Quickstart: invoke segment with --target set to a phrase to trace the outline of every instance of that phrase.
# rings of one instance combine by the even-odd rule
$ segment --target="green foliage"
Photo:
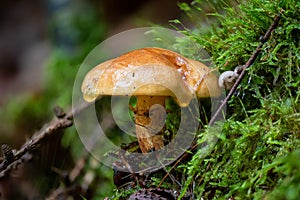
[[[114,200],[125,199],[127,199],[125,198],[129,196],[138,190],[136,189],[131,189],[133,188],[126,189],[128,188],[123,188],[118,190],[117,188],[115,191],[115,195],[110,198],[110,200]]]
[[[290,153],[300,148],[300,122],[299,118],[300,106],[299,100],[300,78],[299,60],[300,56],[299,45],[300,3],[296,1],[269,1],[254,0],[243,2],[238,6],[229,6],[222,2],[225,12],[212,14],[217,20],[210,30],[198,28],[194,30],[185,29],[183,32],[207,50],[210,54],[217,68],[221,71],[232,70],[237,66],[246,63],[259,43],[259,39],[266,31],[278,13],[282,13],[282,18],[277,29],[273,32],[271,37],[264,45],[260,56],[247,72],[246,76],[239,87],[237,95],[231,99],[227,114],[228,119],[224,125],[220,139],[208,157],[201,157],[201,148],[197,151],[189,163],[181,167],[186,168],[186,179],[181,195],[188,191],[194,193],[197,198],[214,199],[227,199],[231,197],[235,199],[261,199],[273,190],[269,199],[296,199],[300,191],[297,182],[299,174],[299,168],[295,167],[300,163],[299,159],[290,160],[298,153]],[[195,1],[191,7],[200,6],[199,1]],[[197,185],[193,189],[191,185]]]
[[[172,20],[174,26],[180,26],[181,31],[189,37],[190,42],[180,38],[174,46],[177,51],[188,57],[207,62],[214,61],[213,67],[220,71],[231,70],[247,61],[260,42],[260,38],[266,31],[277,14],[281,13],[282,17],[277,28],[273,31],[270,39],[264,44],[260,55],[256,61],[247,71],[246,76],[241,83],[235,96],[230,100],[226,115],[227,120],[223,125],[221,133],[213,129],[208,129],[197,133],[199,148],[194,150],[174,168],[167,165],[166,169],[171,175],[161,183],[164,173],[152,174],[147,185],[152,188],[159,185],[163,188],[181,188],[181,198],[186,194],[193,194],[196,199],[298,199],[300,195],[300,100],[300,68],[299,64],[300,54],[300,3],[296,0],[258,0],[242,1],[238,3],[223,1],[207,1],[195,0],[189,5],[185,3],[178,4],[194,24],[194,29],[188,29],[178,20]],[[17,123],[23,127],[30,123],[34,128],[50,117],[52,107],[57,104],[63,107],[71,106],[71,98],[74,79],[81,62],[92,47],[98,44],[103,32],[103,26],[98,24],[95,13],[83,11],[69,16],[65,34],[70,36],[75,45],[75,49],[71,52],[56,48],[51,56],[45,77],[44,90],[34,96],[24,96],[19,99],[14,100],[6,107],[6,111],[0,114],[0,118],[6,125],[6,132],[11,132],[11,128]],[[96,191],[95,198],[103,198],[112,192],[112,171],[101,165],[97,167],[86,166],[86,171],[91,170],[101,178],[102,183]],[[75,129],[69,129],[70,134],[64,134],[63,145],[71,147],[74,157],[80,157],[81,147],[74,137]],[[172,138],[177,129],[180,122],[176,111],[168,115],[166,122],[166,137]],[[210,154],[204,157],[202,145],[209,142],[205,136],[215,132],[218,137],[217,143],[213,145]],[[135,192],[138,188],[128,188],[124,189],[116,189],[112,199],[122,199]],[[203,54],[190,47],[202,47],[210,54],[211,59],[206,57],[199,59]],[[180,109],[171,103],[167,103],[169,109]]]
[[[189,5],[185,3],[179,3],[180,8],[188,15],[194,28],[189,30],[180,20],[172,20],[173,26],[188,36],[190,40],[178,39],[174,46],[177,51],[188,57],[206,62],[214,61],[213,67],[221,71],[232,70],[237,66],[245,64],[260,43],[260,37],[264,35],[276,16],[280,13],[282,17],[277,28],[273,31],[270,38],[264,45],[257,60],[247,71],[246,75],[239,87],[237,92],[229,102],[226,115],[227,120],[223,125],[221,134],[217,128],[207,128],[197,134],[199,148],[182,161],[173,170],[168,165],[167,170],[180,183],[176,183],[168,178],[161,183],[163,175],[160,173],[152,175],[150,186],[157,186],[173,188],[181,188],[181,198],[186,194],[193,194],[195,199],[298,199],[300,195],[299,179],[300,175],[300,101],[300,69],[299,65],[300,53],[299,49],[300,37],[300,3],[296,0],[260,0],[242,1],[238,4],[233,1],[209,1],[195,0]],[[218,138],[217,144],[212,143],[210,155],[204,156],[203,144],[210,145],[207,135],[215,134]],[[196,47],[202,47],[210,54],[211,59],[204,56],[204,60],[202,52],[195,51]],[[177,121],[173,119],[166,122],[167,131],[176,131],[170,121]]]
[[[266,199],[279,199],[277,200],[287,199],[294,200],[299,199],[300,193],[300,170],[299,172],[300,164],[299,160],[300,156],[300,151],[296,150],[287,156],[286,158],[282,159],[282,165],[277,167],[275,170],[278,174],[279,173],[286,177],[282,180],[280,180],[278,186],[269,194],[268,194]]]
[[[299,132],[300,128],[299,120],[292,117],[293,113],[292,109],[288,109],[289,111],[285,113],[286,105],[273,105],[277,108],[281,108],[275,113],[271,114],[266,112],[265,108],[255,110],[253,115],[241,122],[230,119],[225,123],[222,132],[224,135],[220,139],[210,155],[205,158],[200,158],[201,149],[195,154],[190,162],[186,165],[187,169],[188,178],[185,189],[188,189],[189,182],[195,182],[201,187],[196,187],[193,192],[198,196],[208,197],[208,199],[215,198],[228,198],[232,196],[238,199],[261,199],[264,192],[275,187],[282,178],[282,171],[278,172],[278,168],[285,164],[285,156],[292,150],[300,148]],[[293,118],[293,122],[288,121],[289,118]],[[211,134],[210,131],[205,134]],[[209,197],[213,193],[215,194]]]

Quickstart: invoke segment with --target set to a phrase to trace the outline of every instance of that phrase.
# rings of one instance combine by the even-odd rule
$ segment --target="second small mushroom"
[[[82,85],[82,90],[85,101],[92,102],[100,96],[107,95],[116,95],[120,96],[131,95],[135,96],[137,100],[136,107],[133,109],[136,129],[136,134],[140,148],[143,154],[153,150],[161,149],[164,145],[162,136],[158,132],[163,130],[164,119],[165,115],[165,99],[173,96],[180,106],[187,106],[191,100],[196,96],[199,98],[216,97],[220,95],[221,90],[218,84],[218,79],[207,66],[197,61],[189,59],[179,54],[172,51],[160,48],[142,48],[124,54],[114,59],[112,59],[100,64],[91,70],[86,76]]]

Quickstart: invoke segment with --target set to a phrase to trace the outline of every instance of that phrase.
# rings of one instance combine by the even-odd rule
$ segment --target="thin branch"
[[[237,88],[241,82],[244,77],[246,73],[246,69],[252,65],[254,63],[258,56],[264,43],[268,40],[273,30],[276,28],[281,17],[281,16],[279,13],[275,18],[273,22],[265,34],[265,35],[260,38],[260,43],[256,49],[246,63],[246,64],[243,65],[240,72],[238,72],[239,74],[239,76],[229,92],[224,100],[216,112],[211,118],[208,124],[209,125],[213,125],[216,121],[217,117],[221,112],[224,107],[228,102],[237,89]]]
[[[246,73],[246,69],[252,65],[254,63],[258,56],[264,43],[268,40],[272,32],[277,26],[281,16],[279,13],[275,18],[273,22],[265,34],[265,35],[260,38],[260,42],[261,42],[248,60],[242,67],[238,72],[239,76],[235,83],[220,106],[216,112],[211,118],[208,124],[209,125],[213,125],[216,121],[217,117],[221,112],[223,108],[227,103],[237,89],[238,85],[240,84]],[[179,158],[167,173],[162,179],[159,184],[160,187],[164,181],[169,175],[172,170],[180,163],[182,159],[188,155],[187,151]],[[191,147],[190,146],[190,150],[194,150],[198,145],[199,144],[196,144]]]
[[[63,112],[62,110],[57,107],[55,108],[56,118],[51,121],[43,126],[40,130],[33,135],[32,139],[31,139],[24,144],[20,149],[13,154],[13,156],[8,159],[4,156],[4,160],[0,163],[0,179],[5,177],[11,170],[16,168],[16,167],[25,160],[22,159],[26,156],[25,155],[32,152],[38,147],[42,140],[43,140],[47,137],[58,132],[58,131],[63,130],[73,125],[73,116],[77,114],[82,110],[88,106],[86,104],[79,107],[75,110],[70,111],[66,114],[62,114]]]

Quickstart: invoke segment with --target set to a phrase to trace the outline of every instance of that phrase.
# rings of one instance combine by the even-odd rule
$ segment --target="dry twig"
[[[62,110],[57,107],[55,108],[55,112],[57,117],[48,123],[43,126],[43,128],[34,134],[31,139],[24,144],[19,150],[12,154],[11,150],[10,152],[6,151],[2,153],[4,153],[4,158],[1,163],[0,166],[0,179],[3,178],[8,175],[10,171],[16,168],[20,163],[24,162],[24,158],[27,153],[27,155],[30,153],[37,149],[37,148],[42,141],[49,136],[56,133],[61,130],[63,130],[73,125],[73,116],[78,113],[85,108],[88,105],[84,105],[79,107],[77,108],[79,109],[71,111],[65,114],[61,114],[64,113]],[[2,146],[6,149],[9,149],[5,146],[7,145]],[[11,156],[6,156],[9,154]],[[59,113],[58,115],[56,114]]]

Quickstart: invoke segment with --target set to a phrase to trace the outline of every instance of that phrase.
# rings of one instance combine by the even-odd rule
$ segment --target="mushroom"
[[[227,90],[230,90],[232,88],[241,72],[243,70],[244,66],[238,66],[233,70],[235,71],[224,71],[219,77],[219,87],[223,87]]]
[[[201,98],[206,97],[218,97],[222,91],[218,85],[218,79],[207,66],[197,61],[186,58],[179,54],[166,49],[149,47],[131,51],[116,58],[104,62],[98,65],[94,68],[85,76],[82,86],[83,97],[86,101],[91,102],[103,95],[116,95],[120,96],[127,95],[131,95],[135,96],[137,101],[135,108],[131,108],[134,113],[136,132],[137,139],[141,150],[144,154],[152,150],[156,150],[161,149],[164,145],[162,136],[156,132],[163,130],[165,117],[165,102],[166,98],[173,97],[181,107],[187,106],[193,97],[197,97]]]
[[[226,71],[222,73],[219,77],[219,85],[220,87],[224,87],[226,90],[230,90],[234,84],[236,79],[239,76],[233,71]]]

